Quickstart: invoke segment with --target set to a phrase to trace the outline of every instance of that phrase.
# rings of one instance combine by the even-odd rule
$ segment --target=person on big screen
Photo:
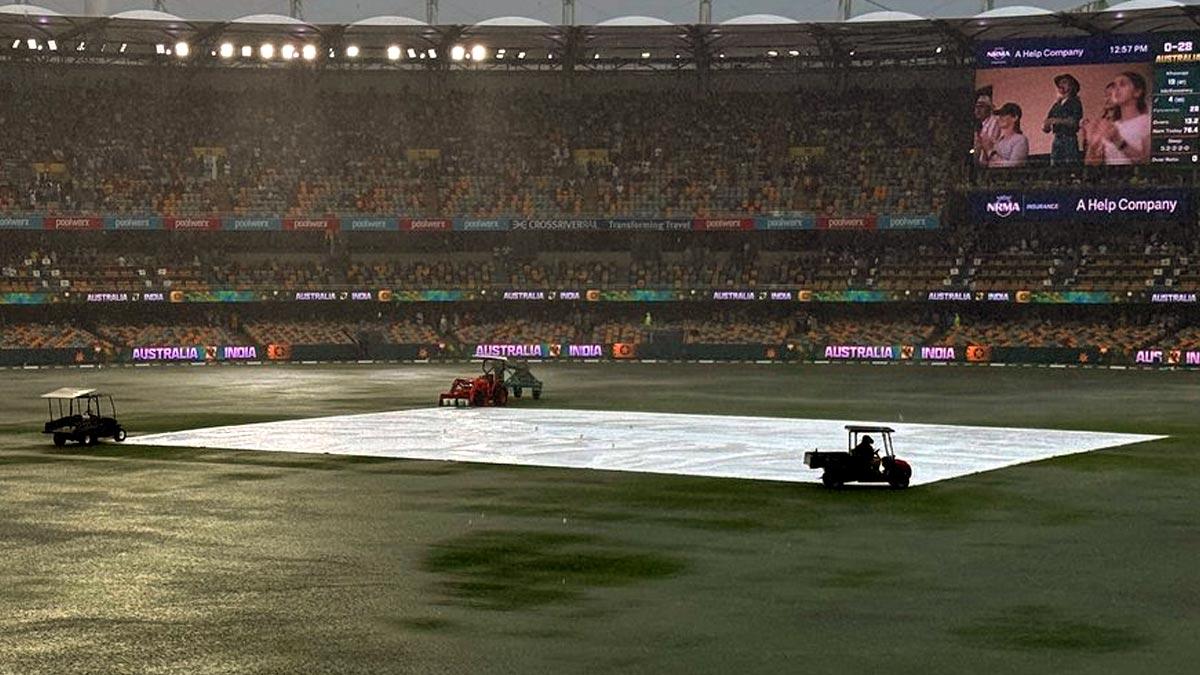
[[[1078,164],[1082,157],[1078,140],[1078,134],[1083,116],[1083,108],[1079,96],[1080,84],[1076,78],[1069,74],[1060,74],[1053,79],[1058,93],[1058,98],[1049,111],[1043,125],[1043,133],[1053,133],[1050,162],[1052,166],[1058,166]]]
[[[1093,132],[1102,145],[1104,163],[1111,165],[1137,164],[1148,161],[1150,153],[1151,122],[1148,106],[1146,101],[1148,90],[1144,77],[1137,73],[1127,71],[1120,74],[1112,81],[1112,106],[1118,109],[1119,118],[1115,120],[1101,119],[1094,125]]]
[[[988,157],[987,167],[1015,167],[1024,166],[1028,158],[1029,148],[1028,138],[1022,133],[1021,124],[1022,110],[1016,103],[1008,102],[994,112],[999,121],[1000,135]]]
[[[999,121],[993,111],[992,86],[977,89],[973,112],[975,123],[975,129],[973,150],[977,164],[984,166],[988,166],[988,158],[994,149],[995,143],[999,140],[1000,132]]]
[[[1104,147],[1105,139],[1102,132],[1102,122],[1113,123],[1121,119],[1120,107],[1115,101],[1115,83],[1111,82],[1105,87],[1105,98],[1102,115],[1098,120],[1083,120],[1081,124],[1084,138],[1084,164],[1093,166],[1105,164]]]

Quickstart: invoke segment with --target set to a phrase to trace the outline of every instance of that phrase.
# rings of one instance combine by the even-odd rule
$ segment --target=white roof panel
[[[68,387],[64,387],[42,395],[41,398],[50,399],[74,399],[82,397],[95,392],[95,389],[81,389]]]

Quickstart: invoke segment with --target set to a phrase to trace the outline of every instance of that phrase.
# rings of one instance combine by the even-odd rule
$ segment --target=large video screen
[[[979,167],[1000,168],[1030,166],[1131,165],[1161,163],[1194,166],[1200,161],[1200,33],[1196,34],[1110,35],[1081,38],[1026,38],[978,44],[976,54],[975,94],[973,102],[973,159]]]

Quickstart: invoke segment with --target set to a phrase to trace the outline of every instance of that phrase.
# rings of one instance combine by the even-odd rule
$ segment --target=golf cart
[[[44,425],[43,433],[52,434],[55,446],[63,447],[68,440],[85,445],[95,445],[100,438],[110,438],[118,442],[125,440],[126,432],[116,419],[115,407],[111,395],[99,393],[92,389],[61,388],[40,396],[47,400],[49,420]],[[105,416],[102,407],[106,407],[109,415]]]
[[[884,426],[847,425],[848,441],[846,452],[812,450],[804,454],[804,464],[813,469],[823,469],[822,482],[826,487],[837,488],[848,482],[873,483],[886,483],[897,489],[908,487],[912,472],[911,465],[895,456],[891,436],[895,432],[892,428]],[[882,456],[879,449],[874,447],[868,434],[878,434],[882,440]]]

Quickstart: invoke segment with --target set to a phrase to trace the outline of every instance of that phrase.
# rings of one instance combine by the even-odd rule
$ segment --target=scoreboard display
[[[1154,72],[1155,78],[1152,111],[1152,142],[1151,163],[1191,165],[1200,164],[1200,35],[1188,36],[1164,36],[1154,40]]]
[[[1164,164],[1190,168],[1200,165],[1200,32],[1194,33],[1110,34],[1076,38],[1024,38],[976,44],[976,147],[991,147],[984,138],[993,122],[982,117],[989,104],[995,112],[1006,111],[1008,116],[1019,115],[1018,138],[999,145],[1004,161],[978,160],[981,166],[1022,166],[1028,164]],[[1072,101],[1064,109],[1062,93],[1055,88],[1064,82],[1073,90]],[[1075,123],[1062,123],[1064,115]]]

